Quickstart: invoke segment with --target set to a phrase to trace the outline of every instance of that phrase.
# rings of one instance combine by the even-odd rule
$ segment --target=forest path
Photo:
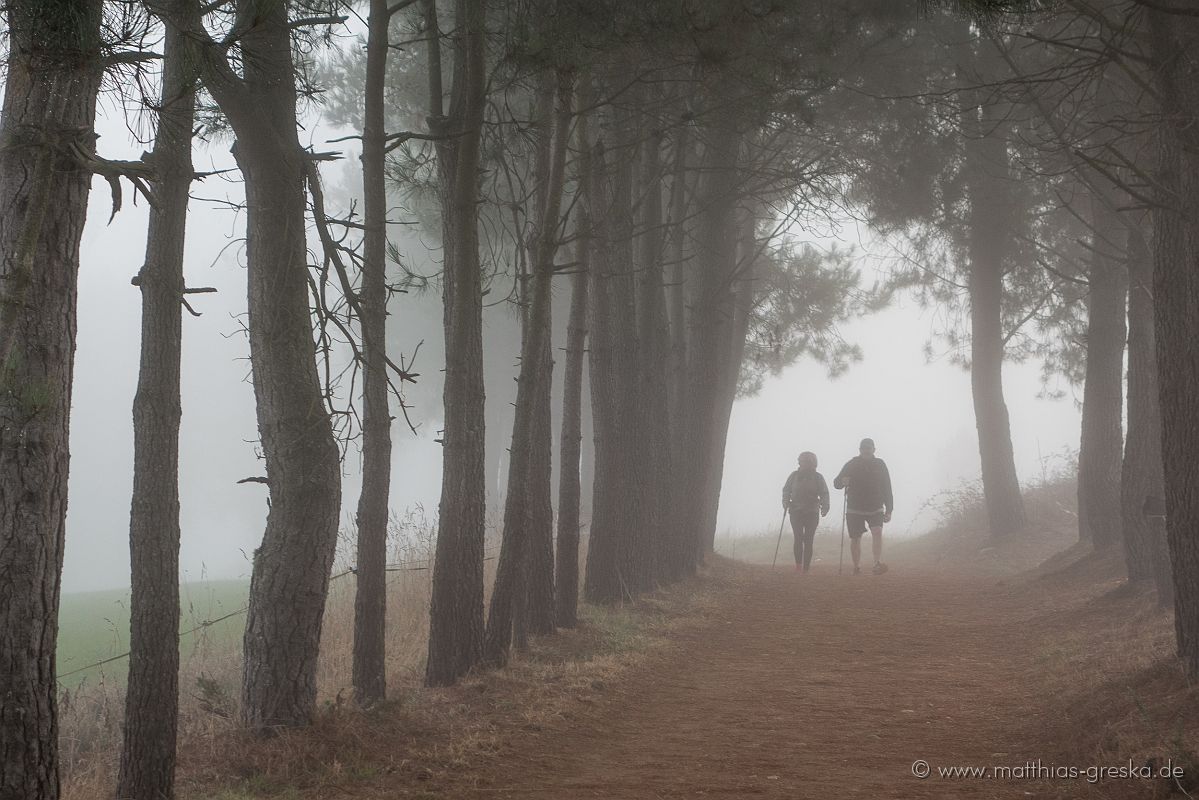
[[[1029,647],[1029,621],[1035,617],[1035,597],[994,580],[894,569],[886,575],[839,576],[829,565],[816,565],[811,575],[799,575],[785,568],[736,567],[728,581],[728,595],[702,625],[679,633],[677,646],[619,687],[599,710],[513,738],[483,774],[472,774],[451,793],[453,797],[572,798],[965,798],[1079,796],[1094,788],[1081,780],[1043,784],[1027,780],[952,779],[938,776],[938,766],[1019,766],[1028,760],[1062,764],[1041,723],[1050,690],[1038,685],[1037,646]],[[917,758],[929,762],[933,775],[921,781],[911,772]]]

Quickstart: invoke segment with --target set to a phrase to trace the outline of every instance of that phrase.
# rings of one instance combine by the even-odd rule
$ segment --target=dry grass
[[[1041,477],[1024,487],[1023,496],[1028,524],[1024,529],[1001,539],[990,538],[981,484],[976,481],[964,483],[956,489],[941,493],[929,503],[940,519],[938,529],[918,538],[894,540],[888,546],[888,560],[898,564],[929,566],[939,569],[999,578],[1032,570],[1077,542],[1077,486],[1075,473],[1067,467],[1049,470],[1048,463]]]
[[[509,735],[581,717],[606,700],[635,667],[671,645],[671,633],[681,626],[698,624],[716,599],[710,582],[697,582],[663,591],[630,606],[612,609],[585,608],[579,628],[536,640],[529,651],[514,658],[506,669],[475,672],[457,686],[445,689],[424,689],[415,673],[392,679],[389,704],[364,712],[341,703],[328,706],[312,727],[263,740],[230,729],[213,738],[214,751],[183,748],[179,790],[181,800],[238,800],[257,797],[322,798],[350,792],[356,797],[421,796],[424,786],[442,785],[485,772],[486,762],[503,754]]]
[[[199,638],[181,662],[179,748],[182,763],[224,759],[240,735],[237,725],[242,660],[240,635],[217,635]],[[389,563],[397,565],[388,575],[387,641],[389,692],[396,697],[421,681],[427,639],[433,527],[420,508],[393,519],[389,533]],[[103,676],[61,694],[59,714],[64,800],[91,800],[111,794],[119,755],[125,691],[124,681]],[[347,712],[347,700],[352,696],[351,664],[355,586],[351,575],[331,582],[323,627],[318,677],[318,697],[323,725]],[[335,574],[345,572],[354,546],[349,534],[343,534]],[[485,588],[489,592],[496,562],[494,556],[485,562]],[[485,551],[492,557],[498,548],[490,540]]]
[[[226,636],[200,642],[181,669],[178,793],[181,800],[324,797],[351,787],[367,796],[375,783],[419,787],[427,781],[462,772],[499,751],[506,731],[542,725],[554,718],[570,717],[601,701],[628,669],[668,643],[670,629],[701,618],[714,599],[698,582],[659,593],[630,606],[612,609],[582,608],[579,628],[537,640],[505,669],[472,674],[456,688],[431,690],[421,686],[427,641],[430,583],[431,527],[420,514],[394,521],[389,559],[406,566],[388,575],[388,703],[363,712],[352,704],[351,663],[354,583],[349,577],[331,583],[323,633],[318,679],[320,709],[312,727],[262,740],[249,735],[237,726],[241,658],[239,638]],[[124,699],[124,683],[103,678],[64,694],[60,710],[64,800],[92,800],[110,795],[115,782]],[[489,594],[496,560],[486,560],[486,590]],[[493,541],[486,549],[490,557],[499,549]],[[351,552],[349,540],[342,542],[342,552]]]
[[[1030,594],[1037,600],[1035,613],[1019,623],[1036,655],[1038,669],[1056,701],[1036,722],[1063,746],[1062,763],[1106,765],[1171,763],[1184,768],[1187,777],[1180,786],[1164,781],[1139,788],[1146,794],[1120,794],[1132,787],[1116,785],[1094,788],[1094,797],[1181,797],[1180,787],[1196,796],[1199,777],[1199,687],[1186,678],[1176,657],[1172,610],[1159,607],[1153,588],[1130,585],[1126,580],[1120,551],[1094,554],[1076,546],[1052,560],[1048,567],[1027,574],[1012,587],[1017,592]]]

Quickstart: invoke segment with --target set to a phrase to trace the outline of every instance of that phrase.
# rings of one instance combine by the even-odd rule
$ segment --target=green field
[[[72,689],[83,683],[125,681],[128,660],[122,658],[97,666],[88,666],[127,652],[129,641],[129,589],[63,594],[60,609],[57,666],[61,686]],[[243,581],[212,581],[184,584],[181,588],[181,631],[187,631],[244,608],[247,600],[249,585]],[[239,643],[245,615],[238,614],[228,619],[184,635],[180,642],[182,659],[201,658],[206,652],[227,653]]]

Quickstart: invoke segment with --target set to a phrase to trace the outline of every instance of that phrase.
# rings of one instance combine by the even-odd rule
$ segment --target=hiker
[[[851,554],[854,567],[853,574],[860,574],[861,538],[868,527],[871,531],[874,562],[873,572],[877,575],[885,572],[888,567],[881,561],[883,524],[890,522],[893,510],[893,497],[890,477],[886,464],[875,456],[875,442],[869,438],[864,438],[859,445],[860,454],[846,463],[834,480],[834,488],[846,490],[846,521],[851,542]]]
[[[824,477],[816,471],[817,459],[813,453],[805,451],[798,456],[798,469],[791,473],[783,487],[782,498],[783,507],[788,512],[793,530],[796,571],[809,572],[812,556],[814,536],[821,516],[827,515],[830,507],[830,493]]]

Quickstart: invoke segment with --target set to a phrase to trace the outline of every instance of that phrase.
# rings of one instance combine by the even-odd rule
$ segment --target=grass
[[[241,674],[241,639],[245,615],[238,614],[213,626],[205,626],[181,639],[179,746],[181,758],[221,759],[227,755],[231,736],[236,734]],[[126,662],[120,660],[67,677],[61,682],[59,711],[63,793],[65,800],[89,800],[110,795],[115,782],[124,704]],[[398,686],[421,675],[428,621],[429,571],[424,568],[432,551],[432,525],[419,508],[392,520],[389,533],[389,562],[405,566],[388,576],[388,674]],[[64,598],[60,674],[128,649],[128,591],[89,593]],[[324,624],[318,675],[319,702],[325,711],[341,709],[350,695],[354,584],[351,576],[331,583]],[[231,581],[186,585],[183,594],[181,627],[186,630],[245,607],[247,583]],[[335,573],[342,572],[348,563],[345,554],[353,551],[352,533],[344,532]]]
[[[123,659],[88,668],[92,664],[124,654],[128,650],[130,618],[128,589],[66,594],[61,599],[57,652],[58,670],[61,688],[74,690],[87,683],[124,682],[128,663]],[[181,626],[185,631],[245,607],[249,584],[243,581],[211,581],[181,585]],[[179,640],[183,661],[200,657],[205,648],[228,646],[241,636],[242,621],[236,616],[186,635]]]
[[[419,512],[393,521],[388,561],[403,567],[388,573],[387,648],[388,702],[364,713],[350,703],[354,584],[352,577],[331,583],[324,621],[318,675],[318,716],[312,727],[262,740],[246,735],[237,725],[244,615],[203,629],[181,642],[178,797],[182,800],[318,799],[341,787],[404,779],[417,788],[426,777],[453,775],[496,750],[504,726],[533,726],[598,701],[623,672],[667,641],[670,627],[703,612],[705,605],[694,588],[679,587],[631,605],[609,609],[582,608],[579,628],[539,640],[506,669],[473,674],[452,690],[429,690],[422,686],[427,637],[432,527]],[[124,701],[125,664],[117,661],[63,680],[59,712],[64,800],[92,800],[109,795],[115,783]],[[128,639],[128,592],[101,592],[64,598],[61,673],[126,650]],[[186,586],[183,629],[243,608],[248,587],[238,581]],[[485,588],[489,593],[496,560],[485,560]],[[341,572],[348,563],[343,555],[334,572]],[[341,552],[353,550],[347,533]],[[498,549],[493,541],[485,549],[490,557]]]

